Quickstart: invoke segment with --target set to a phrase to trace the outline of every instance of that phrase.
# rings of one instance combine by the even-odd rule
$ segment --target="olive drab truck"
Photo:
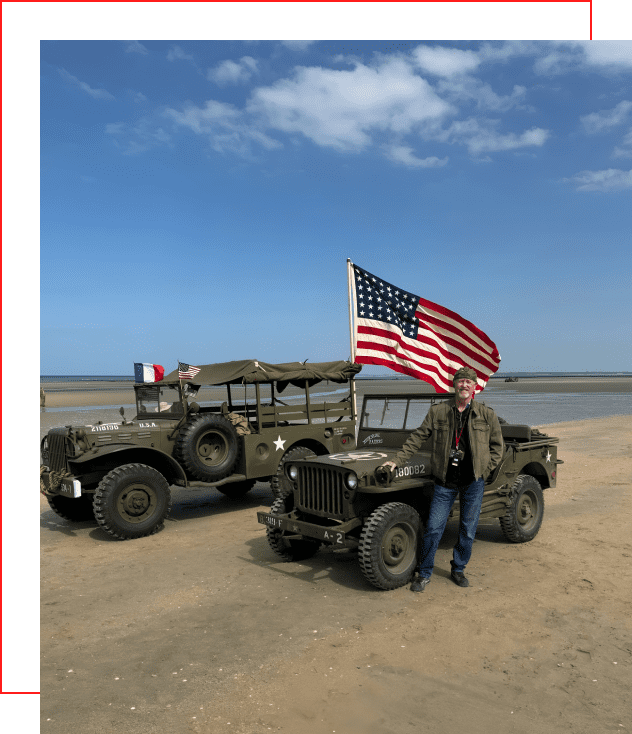
[[[393,589],[407,584],[411,579],[417,562],[419,541],[427,518],[434,485],[430,472],[430,442],[422,445],[418,453],[394,472],[381,468],[384,463],[394,458],[412,431],[421,424],[432,404],[451,398],[449,394],[382,395],[366,394],[363,401],[356,447],[329,455],[289,461],[284,468],[291,491],[276,499],[269,512],[258,512],[258,521],[266,526],[267,539],[272,550],[285,561],[304,560],[314,555],[322,545],[357,550],[360,569],[367,580],[378,589]],[[544,490],[556,485],[557,466],[563,462],[556,457],[558,440],[526,425],[511,425],[500,419],[505,452],[500,463],[486,482],[480,518],[486,520],[497,518],[507,541],[518,543],[532,540],[540,530],[544,509]],[[451,511],[452,519],[459,516],[458,498]]]
[[[102,528],[119,540],[148,536],[161,528],[170,510],[172,486],[190,489],[215,488],[232,499],[246,494],[257,481],[270,482],[274,496],[283,496],[291,490],[283,468],[286,462],[355,448],[356,420],[352,389],[354,377],[362,366],[343,361],[307,364],[301,363],[270,364],[251,359],[201,366],[193,378],[180,379],[178,369],[156,383],[135,383],[136,416],[127,421],[121,407],[122,422],[51,428],[41,443],[40,489],[57,515],[72,521],[95,519]]]

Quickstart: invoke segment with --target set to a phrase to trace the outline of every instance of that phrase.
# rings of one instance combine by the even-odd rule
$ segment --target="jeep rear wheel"
[[[143,537],[154,533],[161,529],[165,518],[170,510],[171,498],[169,486],[163,475],[153,468],[142,464],[129,464],[116,468],[108,473],[99,484],[96,490],[94,500],[94,512],[97,522],[110,534],[119,539],[130,539]]]
[[[504,536],[508,541],[516,543],[527,542],[533,539],[537,534],[542,524],[544,508],[544,500],[542,488],[538,481],[533,477],[528,475],[519,475],[512,486],[511,497],[511,503],[508,507],[504,516],[500,518],[501,528]]]
[[[310,538],[298,537],[286,531],[266,527],[266,533],[269,545],[274,552],[285,561],[299,561],[307,559],[315,555],[321,545],[320,541]],[[270,510],[271,514],[285,514],[290,511],[293,504],[292,497],[283,498],[279,497],[273,503]]]
[[[215,482],[228,476],[233,472],[239,456],[240,443],[236,429],[224,416],[215,414],[195,414],[179,432],[176,442],[174,453],[176,457],[185,467],[190,475],[202,481]]]
[[[276,475],[271,478],[270,483],[274,497],[285,497],[293,493],[293,488],[291,483],[285,475],[285,466],[290,462],[300,459],[315,457],[317,455],[310,449],[303,446],[296,446],[289,449],[284,455],[279,463],[277,470]]]
[[[420,518],[415,509],[403,503],[387,503],[377,508],[368,518],[361,533],[359,549],[359,560],[361,569],[366,579],[377,588],[384,590],[394,589],[406,585],[412,577],[418,556],[418,540],[420,528]]]
[[[92,520],[93,522],[95,518],[93,510],[93,494],[83,494],[77,498],[73,498],[62,495],[57,495],[47,496],[48,503],[52,510],[60,517],[72,522],[78,522]]]

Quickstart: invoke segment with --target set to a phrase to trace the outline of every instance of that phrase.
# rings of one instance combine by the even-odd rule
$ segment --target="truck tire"
[[[395,589],[405,585],[411,580],[417,562],[418,552],[418,540],[421,526],[419,516],[416,510],[407,504],[394,502],[380,505],[368,518],[362,529],[359,548],[359,561],[363,575],[374,586],[383,590]]]
[[[77,498],[73,498],[62,495],[47,496],[48,503],[52,510],[60,517],[72,522],[79,522],[91,520],[95,520],[93,509],[93,494],[83,494]]]
[[[109,472],[101,481],[97,487],[94,498],[94,514],[99,525],[111,535],[119,539],[133,539],[150,535],[161,529],[165,518],[170,511],[171,499],[169,486],[165,478],[155,469],[146,465],[135,463],[118,467]]]
[[[224,416],[215,414],[195,414],[179,432],[173,454],[184,466],[189,474],[195,478],[203,481],[214,482],[229,476],[233,471],[239,458],[240,444],[236,429]]]
[[[528,475],[518,475],[512,487],[511,496],[511,503],[507,508],[505,515],[499,519],[504,537],[511,542],[518,543],[530,541],[536,536],[542,524],[544,508],[544,500],[542,488],[538,481],[533,477]]]
[[[266,531],[268,542],[272,550],[281,558],[285,561],[299,561],[307,559],[315,555],[320,548],[321,542],[312,538],[290,539],[286,537],[291,534],[286,531],[271,528],[267,526]],[[278,497],[273,503],[270,510],[271,514],[285,514],[292,508],[287,506],[292,503],[292,498]]]
[[[315,457],[317,455],[310,449],[303,446],[296,446],[289,449],[284,455],[279,463],[276,474],[270,480],[270,484],[274,498],[289,496],[293,491],[293,487],[285,475],[284,470],[287,463],[300,459]]]
[[[250,480],[246,480],[239,482],[230,483],[216,487],[216,489],[227,497],[233,499],[237,499],[243,496],[253,488],[256,482],[255,478]]]

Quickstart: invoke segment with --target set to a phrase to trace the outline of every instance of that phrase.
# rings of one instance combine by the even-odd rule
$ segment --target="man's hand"
[[[391,461],[388,461],[383,464],[382,464],[380,468],[388,469],[392,472],[394,472],[397,467],[396,466],[395,462]]]

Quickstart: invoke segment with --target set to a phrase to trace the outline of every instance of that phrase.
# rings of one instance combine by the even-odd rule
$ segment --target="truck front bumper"
[[[60,483],[54,473],[47,469],[42,469],[40,475],[40,492],[45,495],[61,495],[76,498],[81,497],[82,489],[80,480],[70,477],[63,477]]]

